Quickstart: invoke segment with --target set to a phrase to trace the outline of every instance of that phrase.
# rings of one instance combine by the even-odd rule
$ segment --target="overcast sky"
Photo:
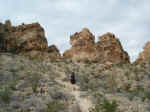
[[[39,22],[43,26],[45,30],[46,36],[50,45],[55,44],[59,49],[62,52],[70,47],[69,43],[69,39],[70,35],[75,33],[81,31],[81,29],[85,27],[89,28],[92,33],[97,37],[107,32],[111,32],[115,34],[120,40],[122,44],[124,49],[128,52],[130,56],[132,61],[136,59],[138,55],[142,50],[145,43],[150,40],[150,33],[149,29],[150,25],[150,0],[0,0],[0,22],[4,22],[5,20],[10,19],[13,25],[18,25],[24,22],[25,23]]]

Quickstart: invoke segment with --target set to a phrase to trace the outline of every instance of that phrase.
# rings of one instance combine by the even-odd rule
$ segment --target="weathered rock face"
[[[150,60],[150,42],[147,42],[144,47],[143,50],[144,51],[140,53],[138,59],[137,58],[136,62],[147,61],[145,60]]]
[[[86,28],[85,28],[80,32],[79,33],[77,32],[73,35],[70,37],[70,44],[73,46],[71,47],[83,46],[84,47],[90,44],[94,44],[95,42],[95,36]]]
[[[71,49],[70,49],[65,52],[64,53],[64,58],[68,58],[73,60],[74,61],[92,61],[101,63],[105,63],[110,64],[110,63],[114,64],[121,63],[129,63],[129,58],[128,53],[124,51],[119,40],[115,37],[115,35],[111,33],[107,33],[99,37],[99,40],[96,44],[95,42],[95,38],[93,34],[87,29],[83,29],[81,32],[77,33],[76,33],[70,37],[70,42],[72,46]]]
[[[48,49],[47,49],[44,51],[37,50],[33,50],[25,52],[21,52],[20,54],[24,56],[28,56],[32,59],[36,59],[47,60],[51,60],[60,59],[61,57],[61,56],[58,49],[56,47],[55,45],[51,45],[53,46],[49,46]],[[52,48],[54,48],[55,46],[55,49]]]
[[[130,60],[127,52],[123,50],[122,46],[118,38],[116,38],[114,34],[111,33],[107,33],[99,37],[99,41],[96,43],[96,47],[97,51],[96,50],[98,57],[97,55],[98,60],[102,62],[103,63],[111,62],[112,63],[129,63],[129,59]]]
[[[72,46],[73,47],[69,50],[65,51],[63,55],[65,59],[66,58],[69,58],[75,61],[81,61],[88,60],[92,60],[96,49],[95,48],[95,38],[94,36],[88,29],[84,28],[81,32],[77,33],[76,33],[70,37],[70,43]]]
[[[34,53],[37,58],[38,56],[40,57],[42,56],[43,58],[47,55],[39,55],[44,53],[48,54],[48,49],[49,49],[47,40],[45,36],[44,30],[40,25],[39,23],[27,24],[23,24],[17,27],[11,26],[11,22],[10,21],[6,21],[5,24],[0,24],[0,51],[6,52],[10,52],[20,54],[26,54],[34,56]],[[56,57],[59,55],[60,55],[58,49],[56,48],[52,50],[56,53],[54,54],[58,53]],[[54,51],[55,50],[57,51]]]
[[[15,50],[17,52],[27,51],[34,50],[43,50],[48,48],[48,44],[46,39],[45,36],[43,28],[38,23],[34,23],[32,24],[27,25],[23,25],[16,27],[12,27],[6,24],[4,25],[5,27],[4,31],[6,31],[2,34],[4,35],[3,37],[4,42],[5,40],[4,44],[4,48],[5,46],[6,51],[10,51]]]

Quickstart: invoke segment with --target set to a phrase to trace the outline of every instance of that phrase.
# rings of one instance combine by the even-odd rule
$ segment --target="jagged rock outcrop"
[[[95,45],[95,36],[86,28],[84,28],[81,32],[77,33],[76,32],[73,36],[72,34],[70,38],[70,43],[72,46],[70,50],[65,51],[63,55],[65,57],[63,58],[71,59],[75,61],[83,61],[90,60],[92,61],[96,50]]]
[[[108,32],[108,33],[105,34],[99,37],[99,40],[96,44],[97,59],[98,58],[97,60],[101,61],[103,63],[109,63],[107,62],[116,63],[129,63],[130,58],[129,57],[128,53],[125,51],[124,51],[122,46],[118,38],[115,38],[117,37],[113,34]]]
[[[20,54],[24,56],[28,56],[32,59],[40,59],[45,60],[50,59],[51,60],[60,59],[61,57],[60,53],[59,52],[59,51],[55,45],[51,45],[53,46],[49,46],[46,50],[42,51],[38,50],[33,50],[26,52],[21,52]]]
[[[39,23],[27,24],[23,24],[17,27],[11,26],[11,22],[10,21],[6,21],[5,24],[0,24],[0,51],[7,52],[11,52],[13,53],[27,55],[32,57],[33,58],[37,58],[39,57],[40,59],[47,58],[49,57],[50,59],[49,55],[53,53],[52,52],[54,52],[56,58],[60,56],[59,52],[57,48],[53,46],[54,50],[53,48],[50,53],[49,50],[52,47],[48,47],[48,43],[46,38],[45,35],[44,29],[41,27]]]
[[[125,63],[129,63],[129,58],[128,53],[124,51],[119,40],[119,39],[116,38],[114,34],[110,33],[107,33],[99,37],[99,40],[96,44],[95,42],[95,38],[94,36],[88,29],[84,28],[81,32],[77,33],[76,33],[70,37],[70,44],[72,45],[71,49],[70,49],[63,53],[64,58],[68,58],[74,61],[87,61],[103,63],[110,64]]]
[[[47,40],[45,36],[44,30],[40,25],[39,23],[27,24],[23,24],[16,27],[11,25],[11,23],[9,20],[2,24],[0,22],[0,51],[3,52],[10,52],[26,56],[28,56],[34,59],[34,58],[45,59],[54,59],[61,58],[61,56],[58,49],[57,49],[55,45],[49,46]],[[109,65],[115,63],[129,63],[129,57],[127,53],[123,49],[120,42],[115,36],[115,35],[111,33],[107,33],[99,37],[99,41],[95,44],[95,36],[86,28],[85,28],[80,32],[78,34],[78,32],[71,36],[70,39],[71,49],[68,50],[64,52],[63,57],[63,58],[68,59],[70,59],[74,61],[87,61],[94,62],[105,63]]]
[[[150,60],[150,42],[147,42],[144,47],[143,50],[139,55],[138,60],[137,58],[136,62],[140,62],[148,60]]]

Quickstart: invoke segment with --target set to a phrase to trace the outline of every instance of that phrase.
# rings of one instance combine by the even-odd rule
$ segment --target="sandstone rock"
[[[19,54],[26,56],[28,56],[32,59],[36,59],[49,60],[50,59],[51,60],[56,59],[60,59],[61,56],[58,49],[57,49],[55,45],[51,45],[53,46],[49,46],[45,51],[34,50],[26,52],[22,52]]]
[[[56,52],[60,57],[60,54],[58,48],[54,45],[52,45],[48,47],[47,52],[50,53]]]
[[[49,56],[53,54],[56,57],[60,56],[58,49],[57,50],[56,46],[50,47],[48,47],[48,44],[47,39],[46,39],[44,30],[39,23],[27,24],[23,24],[16,27],[12,26],[10,21],[6,21],[5,24],[0,24],[0,51],[6,52],[10,52],[18,54],[23,54],[21,55],[29,56],[32,58],[38,58],[42,59],[46,58],[51,58],[51,56]],[[54,54],[53,53],[54,51]]]
[[[109,62],[117,64],[118,63],[129,63],[129,57],[127,52],[123,50],[122,46],[118,38],[116,38],[114,34],[110,33],[107,33],[99,37],[99,41],[96,43],[97,55],[97,60],[101,61],[103,63],[107,63]]]
[[[144,47],[143,50],[139,55],[138,60],[137,58],[136,62],[140,62],[148,60],[150,60],[150,42],[147,42]]]
[[[99,40],[96,44],[95,42],[95,38],[93,34],[87,29],[86,28],[81,31],[82,32],[76,33],[70,37],[70,44],[72,45],[71,49],[68,50],[64,52],[63,56],[65,57],[63,58],[68,58],[74,61],[87,61],[103,63],[110,63],[114,64],[121,63],[129,63],[129,58],[128,53],[124,51],[120,42],[119,39],[116,38],[114,34],[110,33],[107,33],[99,37]]]
[[[96,49],[95,48],[95,36],[86,28],[84,28],[81,32],[77,33],[76,33],[70,37],[70,43],[72,46],[73,47],[69,50],[65,51],[63,55],[65,59],[66,58],[69,58],[76,61],[79,61],[92,60],[94,54]]]
[[[41,27],[39,23],[35,23],[27,25],[21,25],[17,27],[13,27],[9,21],[6,21],[6,24],[3,25],[4,32],[3,30],[1,38],[3,44],[3,48],[0,48],[7,52],[17,52],[17,53],[25,51],[36,50],[42,50],[48,48],[48,44],[46,39],[45,36],[43,28]]]
[[[73,47],[79,46],[84,47],[89,45],[87,44],[94,44],[95,42],[95,36],[86,28],[84,28],[81,32],[77,33],[77,32],[73,35],[70,37],[70,43],[72,46]]]

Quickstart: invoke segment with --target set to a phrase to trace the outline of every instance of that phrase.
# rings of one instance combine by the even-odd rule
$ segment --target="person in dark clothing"
[[[72,89],[75,90],[76,90],[76,84],[75,86],[76,82],[75,74],[76,73],[72,72],[70,78],[70,82],[72,85]]]
[[[73,71],[71,74],[70,80],[71,84],[75,84],[76,83],[75,74]]]

